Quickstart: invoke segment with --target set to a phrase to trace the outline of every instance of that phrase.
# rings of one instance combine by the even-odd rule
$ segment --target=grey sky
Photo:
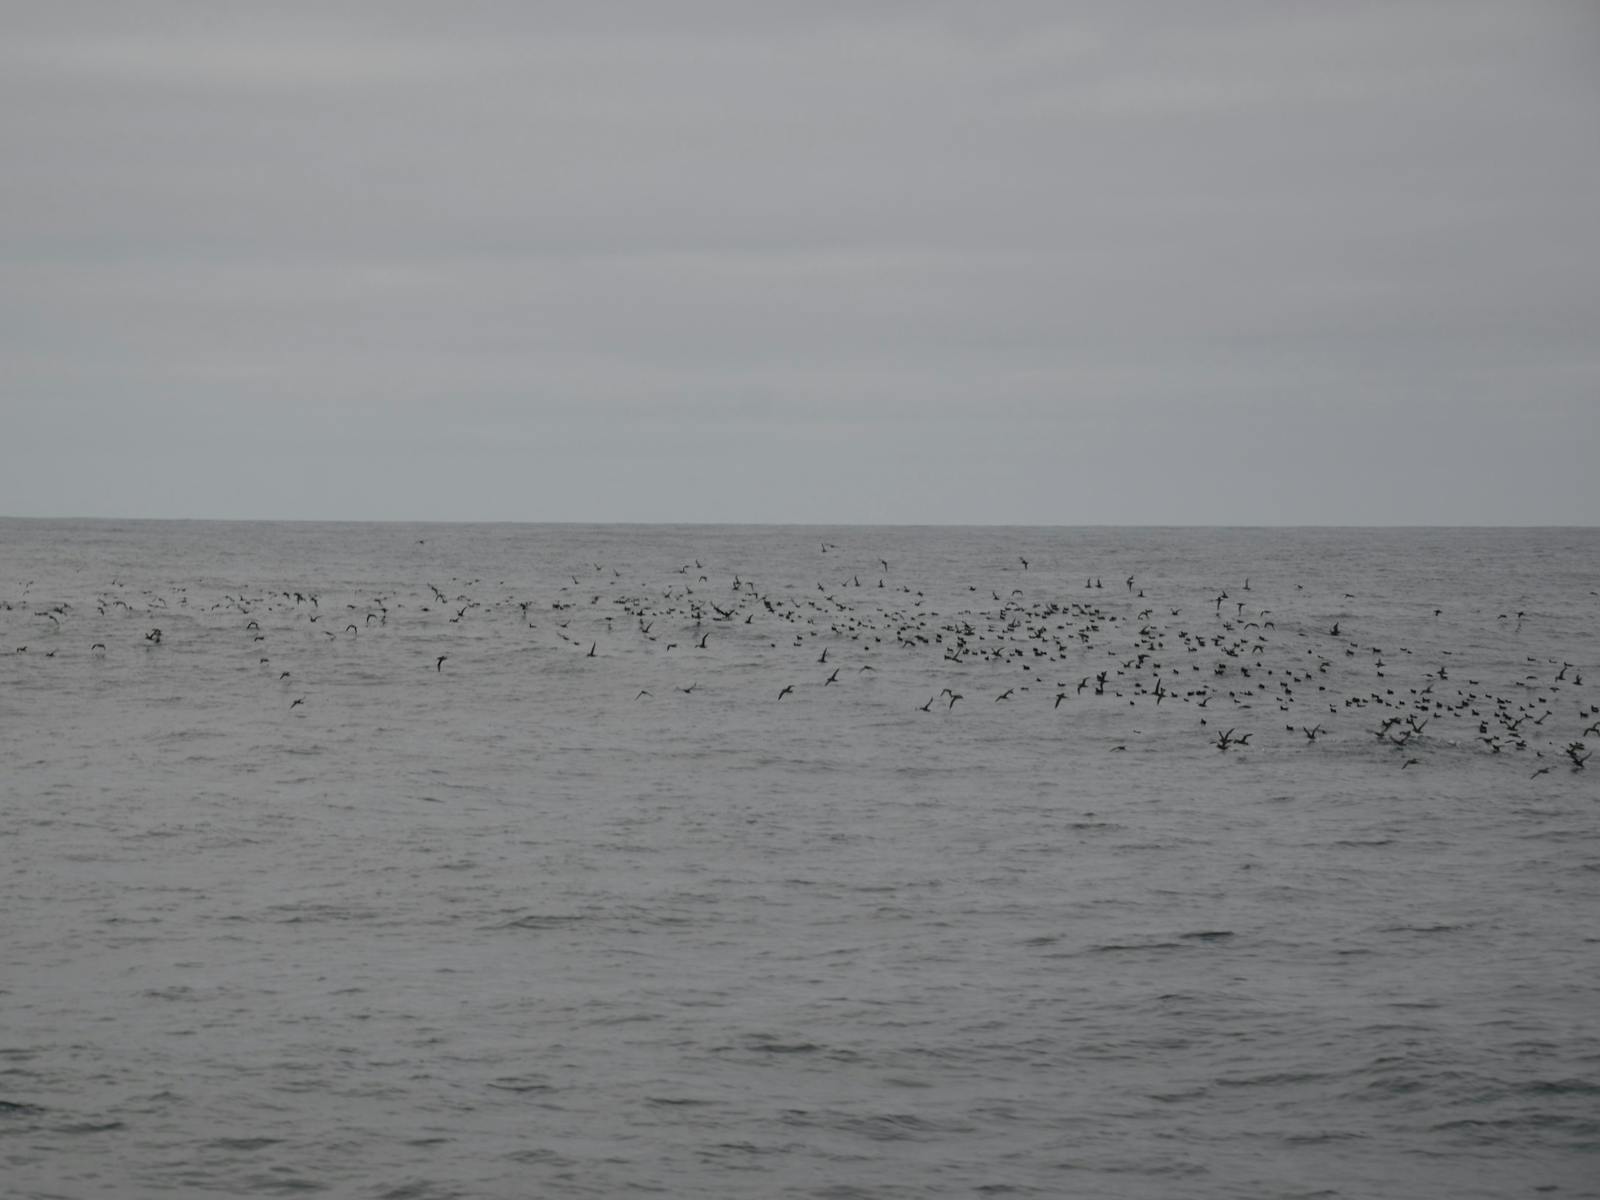
[[[1600,523],[1600,5],[1449,1],[1369,4],[594,4],[177,5],[72,3],[7,7],[0,67],[0,513],[16,515],[977,523]]]

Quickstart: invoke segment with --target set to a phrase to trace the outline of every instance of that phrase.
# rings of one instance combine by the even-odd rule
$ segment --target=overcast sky
[[[0,75],[0,515],[876,523],[1600,523],[1600,4],[1440,3],[610,3],[164,4],[116,2],[7,5]]]

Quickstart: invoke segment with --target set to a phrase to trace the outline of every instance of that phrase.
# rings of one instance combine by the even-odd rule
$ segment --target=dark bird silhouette
[[[836,681],[839,673],[839,668],[835,668],[832,674],[825,680],[824,687]]]
[[[786,685],[780,692],[777,698],[780,700],[794,691],[794,685]]]
[[[294,699],[290,706],[291,711],[296,707],[302,705],[304,702],[304,697]]]
[[[436,658],[436,672],[442,671],[442,663],[448,659],[449,655],[441,655]]]
[[[597,643],[592,641],[591,648],[585,656],[591,658],[596,656],[596,649]]]

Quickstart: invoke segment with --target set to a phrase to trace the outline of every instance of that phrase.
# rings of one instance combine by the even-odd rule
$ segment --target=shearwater
[[[0,950],[0,1143],[7,1195],[720,1196],[1592,1196],[1600,1170],[1600,765],[1585,765],[1600,736],[1600,535],[1593,530],[1080,529],[457,526],[0,521]]]

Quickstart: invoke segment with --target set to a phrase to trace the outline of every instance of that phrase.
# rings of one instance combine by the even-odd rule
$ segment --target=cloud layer
[[[1452,3],[1396,5],[1068,6],[807,5],[778,16],[759,6],[337,6],[250,13],[211,6],[37,6],[0,46],[0,354],[0,512],[22,515],[982,523],[1600,523],[1600,243],[1593,216],[1600,191],[1600,22],[1583,6]]]

